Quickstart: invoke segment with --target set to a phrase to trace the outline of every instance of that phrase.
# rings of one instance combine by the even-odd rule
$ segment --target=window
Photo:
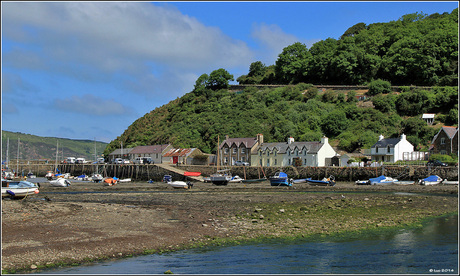
[[[390,153],[391,151],[391,150],[390,146],[387,146],[387,153]]]
[[[267,151],[267,157],[271,156],[270,155],[270,152]]]
[[[241,148],[241,153],[244,154],[246,153],[246,148],[242,147],[244,148]]]
[[[226,146],[224,149],[224,153],[227,154],[228,154],[228,148]]]
[[[228,164],[228,157],[224,157],[224,164]]]
[[[376,147],[375,150],[376,153],[378,153],[378,147]]]
[[[233,153],[236,154],[237,152],[237,148],[235,146],[233,149]]]
[[[444,145],[445,143],[445,138],[441,138],[441,145]]]
[[[270,159],[267,159],[267,166],[270,166]]]
[[[277,159],[274,159],[274,165],[277,165]]]

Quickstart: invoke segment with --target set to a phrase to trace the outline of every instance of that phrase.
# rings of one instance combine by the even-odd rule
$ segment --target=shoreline
[[[366,187],[340,182],[334,187],[318,187],[307,185],[298,185],[294,188],[282,187],[270,187],[263,183],[255,185],[233,184],[219,186],[203,183],[196,184],[192,190],[175,190],[163,183],[124,183],[109,187],[94,183],[77,183],[66,188],[52,187],[42,183],[39,194],[23,200],[2,199],[2,273],[14,273],[27,272],[60,266],[67,266],[146,254],[151,254],[204,246],[238,244],[242,242],[263,239],[283,238],[330,237],[347,233],[406,227],[419,224],[422,219],[458,212],[458,186],[370,186]]]

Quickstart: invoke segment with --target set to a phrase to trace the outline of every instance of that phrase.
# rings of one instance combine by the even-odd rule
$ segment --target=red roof
[[[188,148],[186,149],[172,149],[167,152],[164,156],[165,157],[183,157],[187,156],[195,150],[195,148]]]

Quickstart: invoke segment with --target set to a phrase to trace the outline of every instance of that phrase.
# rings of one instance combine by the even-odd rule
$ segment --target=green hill
[[[304,44],[297,42],[283,49],[274,65],[266,66],[259,61],[252,62],[248,74],[236,78],[240,84],[281,84],[285,87],[260,87],[248,86],[237,92],[230,91],[227,83],[235,78],[222,68],[201,76],[197,79],[194,90],[175,100],[148,113],[134,122],[125,132],[107,146],[105,154],[111,153],[122,142],[126,147],[170,143],[177,147],[196,147],[207,153],[216,152],[218,136],[253,137],[262,132],[265,142],[284,141],[291,135],[297,141],[317,141],[324,135],[328,136],[332,145],[349,152],[369,147],[376,142],[380,133],[387,137],[396,137],[404,133],[417,150],[427,150],[431,140],[442,125],[458,125],[458,8],[449,13],[427,15],[419,13],[404,15],[399,20],[386,23],[365,24],[359,23],[349,28],[338,40],[330,38],[316,43],[308,50]],[[366,102],[357,101],[356,95],[363,95],[363,91],[349,91],[319,90],[311,83],[341,85],[368,85]],[[437,113],[435,125],[429,127],[421,118],[421,114],[428,113]],[[412,85],[433,87],[420,89]],[[391,85],[399,87],[396,91],[391,89]]]
[[[43,137],[15,132],[3,131],[2,129],[2,161],[6,160],[8,141],[9,138],[8,156],[10,160],[17,159],[18,153],[18,137],[19,139],[19,159],[32,160],[43,159],[56,160],[56,148],[58,145],[58,156],[61,160],[66,157],[70,156],[78,158],[81,157],[90,160],[94,160],[95,152],[96,151],[99,158],[107,145],[107,143],[89,140],[78,140],[50,137]]]

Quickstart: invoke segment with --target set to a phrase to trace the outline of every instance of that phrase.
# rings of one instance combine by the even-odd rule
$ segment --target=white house
[[[406,140],[406,135],[402,134],[399,138],[389,138],[385,139],[383,135],[379,135],[379,141],[372,146],[370,156],[371,154],[372,161],[383,162],[391,162],[393,163],[399,160],[404,160],[403,155],[414,151],[414,147],[411,143]]]
[[[264,143],[263,142],[256,152],[251,155],[251,166],[268,166],[282,167],[296,165],[296,159],[297,161],[297,165],[306,166],[313,166],[317,167],[326,165],[326,159],[329,159],[337,155],[334,149],[329,145],[327,137],[323,137],[320,142],[295,142],[293,137],[289,137],[286,142]]]

